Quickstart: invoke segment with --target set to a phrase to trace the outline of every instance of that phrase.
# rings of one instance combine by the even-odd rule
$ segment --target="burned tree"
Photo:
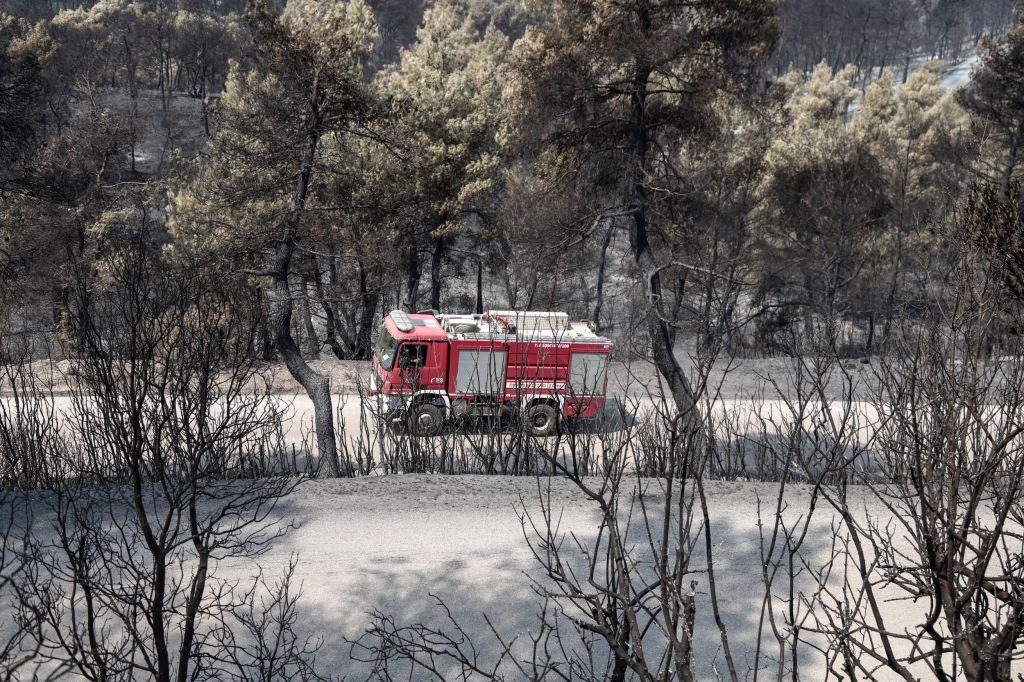
[[[74,361],[73,393],[61,419],[61,440],[41,436],[20,441],[28,448],[45,448],[47,491],[23,498],[41,518],[29,529],[17,554],[30,569],[15,579],[20,620],[35,624],[30,638],[36,650],[30,667],[42,676],[69,671],[94,681],[141,674],[162,681],[200,678],[222,654],[211,634],[221,629],[225,613],[235,608],[236,584],[216,577],[216,567],[227,557],[255,560],[290,524],[277,518],[277,504],[301,481],[286,470],[254,469],[254,454],[271,445],[280,426],[280,414],[268,396],[250,349],[256,311],[245,307],[192,264],[169,265],[153,250],[152,225],[139,210],[121,206],[114,225],[120,238],[96,270],[83,273],[81,284],[91,294],[72,321],[83,348]],[[0,428],[9,437],[7,421]]]

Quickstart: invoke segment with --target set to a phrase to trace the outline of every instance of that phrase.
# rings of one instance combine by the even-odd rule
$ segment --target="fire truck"
[[[418,436],[435,435],[445,423],[465,417],[517,416],[533,436],[548,436],[555,432],[564,418],[585,418],[597,415],[604,405],[607,380],[606,373],[611,345],[608,339],[596,335],[585,321],[570,321],[567,314],[556,312],[491,311],[473,315],[454,315],[428,311],[412,314],[396,310],[385,316],[374,349],[368,394],[379,397],[382,414],[388,422],[404,422],[409,432]]]

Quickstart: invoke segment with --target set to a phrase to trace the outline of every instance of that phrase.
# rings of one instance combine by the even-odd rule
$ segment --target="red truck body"
[[[408,314],[395,310],[385,318],[375,346],[370,392],[387,400],[386,410],[393,415],[410,416],[414,421],[422,417],[419,431],[430,432],[439,420],[467,415],[490,416],[514,413],[534,414],[539,436],[553,431],[554,423],[544,423],[554,409],[556,417],[593,417],[603,408],[607,383],[606,372],[611,343],[606,339],[595,335],[584,322],[570,322],[564,313],[530,313],[498,311],[477,315]]]

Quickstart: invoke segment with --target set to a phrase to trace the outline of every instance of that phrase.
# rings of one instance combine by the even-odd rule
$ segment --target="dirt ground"
[[[293,588],[301,587],[298,637],[323,638],[318,657],[322,672],[331,678],[366,679],[367,667],[350,658],[351,644],[368,628],[374,608],[393,617],[399,626],[419,623],[451,630],[451,624],[434,601],[440,598],[472,639],[482,663],[492,660],[499,648],[487,622],[507,641],[517,637],[525,644],[536,627],[542,600],[536,589],[547,581],[527,542],[536,537],[528,524],[524,532],[523,513],[538,521],[542,498],[558,521],[566,563],[586,575],[586,560],[574,547],[575,539],[587,546],[596,541],[599,515],[596,506],[565,478],[482,476],[398,475],[305,481],[276,507],[268,520],[279,528],[292,527],[269,545],[257,562],[227,559],[215,561],[212,580],[247,585],[259,571],[272,580],[296,560]],[[706,484],[718,592],[722,615],[741,679],[750,679],[756,666],[764,679],[777,679],[778,645],[767,623],[762,628],[761,535],[757,512],[771,506],[778,492],[777,484],[710,481]],[[691,569],[696,602],[694,661],[697,680],[721,679],[723,664],[719,634],[709,603],[703,541],[697,543]],[[803,556],[810,566],[820,566],[832,557],[835,513],[824,503],[816,511],[805,541]],[[901,599],[883,589],[881,609],[889,630],[915,629],[927,616],[926,606]],[[862,522],[869,517],[883,526],[892,522],[892,512],[866,489],[852,485],[847,492],[853,514]],[[806,486],[792,485],[787,489],[785,517],[790,524],[809,511],[810,495]],[[806,680],[826,679],[825,658],[807,646],[800,657],[800,677]],[[51,509],[42,496],[32,514],[39,529],[47,529]],[[629,534],[638,553],[648,552],[643,527],[635,518]],[[911,551],[912,539],[898,532],[892,540],[903,551]],[[804,570],[792,587],[799,592],[813,589]],[[579,640],[567,629],[565,646],[578,652]],[[789,589],[784,578],[773,587],[778,599]],[[782,602],[776,602],[776,623],[786,623]],[[659,483],[646,479],[638,482],[648,488]],[[893,679],[881,670],[875,680]]]
[[[367,625],[367,612],[375,607],[393,615],[399,623],[425,622],[444,626],[444,616],[433,605],[431,594],[441,597],[473,635],[484,657],[495,647],[481,620],[485,613],[506,638],[529,632],[535,625],[540,601],[529,580],[543,578],[526,542],[519,514],[538,511],[540,495],[549,496],[564,533],[573,532],[586,542],[596,531],[596,507],[566,480],[507,477],[408,475],[308,482],[289,498],[283,514],[300,522],[300,527],[284,536],[260,562],[272,573],[296,553],[299,562],[296,576],[303,584],[304,623],[326,637],[322,660],[333,674],[348,674],[360,680],[358,667],[348,660],[349,647],[345,640],[357,638]],[[757,516],[758,500],[770,505],[778,488],[773,484],[710,482],[707,488],[723,614],[742,677],[753,664],[762,594],[760,583],[760,543]],[[705,575],[695,574],[698,603],[696,662],[698,679],[717,679],[716,668],[722,666],[720,642],[708,604]],[[808,536],[808,557],[824,560],[831,550],[833,511],[820,508]],[[908,601],[888,601],[882,606],[891,628],[913,627],[923,611]],[[849,490],[852,508],[883,523],[892,514],[865,489]],[[761,639],[768,657],[761,660],[762,673],[774,680],[777,647],[766,625]],[[794,485],[786,496],[791,518],[807,512],[808,490]],[[802,679],[825,679],[823,658],[809,654],[801,662]],[[242,577],[250,567],[224,563],[220,577]],[[909,548],[909,538],[895,537],[901,547]]]

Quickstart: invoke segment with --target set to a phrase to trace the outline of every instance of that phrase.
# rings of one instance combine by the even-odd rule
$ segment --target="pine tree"
[[[978,137],[985,143],[979,164],[990,181],[998,185],[1004,195],[1009,191],[1010,185],[1021,177],[1024,167],[1024,56],[1024,1],[1015,0],[1015,20],[1000,38],[986,42],[980,50],[981,62],[973,74],[971,84],[961,93],[961,102],[970,114]]]
[[[22,174],[31,151],[43,141],[43,131],[38,129],[48,90],[44,65],[52,56],[55,44],[41,25],[32,26],[25,21],[0,13],[0,131],[0,192],[15,173]]]
[[[361,0],[321,3],[314,0],[291,0],[280,14],[273,13],[263,2],[252,2],[247,19],[253,35],[252,69],[234,65],[217,113],[217,125],[205,164],[194,180],[179,192],[172,203],[170,226],[179,239],[179,248],[188,248],[239,271],[270,280],[265,289],[267,315],[276,346],[292,376],[301,384],[313,402],[317,443],[322,463],[333,476],[339,474],[329,378],[316,372],[303,357],[290,329],[293,310],[291,281],[306,248],[316,245],[315,220],[310,220],[307,207],[323,172],[323,140],[365,126],[372,114],[372,101],[364,85],[364,67],[377,35],[372,10]]]
[[[764,262],[770,267],[761,275],[773,285],[761,293],[782,297],[773,303],[799,306],[804,312],[805,338],[824,338],[834,341],[839,319],[848,312],[856,312],[851,287],[878,257],[887,206],[879,164],[866,143],[852,132],[847,123],[848,112],[858,93],[849,84],[855,72],[852,66],[836,73],[825,62],[817,66],[806,83],[795,73],[782,81],[792,90],[785,103],[783,127],[769,149],[766,160],[767,170],[762,189],[765,200]],[[884,89],[871,92],[871,110],[893,110],[894,103],[886,99]]]
[[[890,209],[885,229],[877,246],[879,257],[861,279],[861,307],[876,307],[883,318],[883,338],[888,336],[900,301],[911,301],[915,295],[908,285],[917,278],[905,278],[906,273],[927,271],[940,256],[941,241],[935,237],[936,218],[948,212],[950,198],[957,193],[959,151],[963,146],[964,113],[952,94],[944,92],[939,85],[939,63],[933,63],[916,71],[897,90],[888,71],[867,89],[861,109],[852,124],[853,134],[866,145],[879,164]],[[917,298],[923,297],[925,291],[917,291]]]
[[[661,164],[672,164],[672,154],[682,143],[715,132],[719,118],[713,106],[721,92],[738,92],[755,78],[758,64],[771,47],[774,36],[773,3],[767,0],[667,0],[571,0],[547,6],[545,20],[516,44],[519,67],[527,82],[524,107],[534,118],[548,145],[548,158],[556,171],[575,175],[577,186],[590,186],[596,207],[604,217],[619,215],[629,220],[631,253],[647,301],[643,313],[655,364],[668,386],[679,414],[695,416],[694,394],[674,353],[676,321],[670,293],[661,283],[676,265],[652,209],[651,181]]]
[[[450,244],[468,216],[487,214],[498,184],[502,165],[499,136],[503,127],[505,88],[509,75],[506,63],[508,40],[492,26],[480,31],[457,1],[443,0],[427,10],[415,43],[401,53],[399,66],[383,76],[383,87],[392,97],[399,113],[396,138],[402,141],[402,181],[412,184],[410,197],[415,206],[413,231],[406,236],[413,249],[422,238],[430,250],[430,308],[441,308],[442,270]],[[415,303],[414,284],[418,278],[416,271],[407,273],[409,305]]]
[[[1019,301],[1024,299],[1024,204],[1021,196],[1024,177],[1024,38],[1024,2],[1016,0],[1014,4],[1015,20],[1001,38],[987,42],[980,51],[981,63],[974,73],[971,85],[961,93],[961,102],[970,115],[979,151],[975,168],[981,180],[972,188],[965,202],[964,241],[967,246],[978,250],[987,258],[997,276],[1001,278],[1010,294]]]

